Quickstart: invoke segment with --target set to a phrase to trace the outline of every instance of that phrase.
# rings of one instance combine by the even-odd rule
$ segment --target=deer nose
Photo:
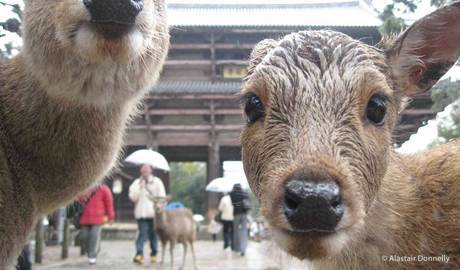
[[[143,0],[82,0],[85,6],[90,13],[92,22],[101,23],[134,24],[136,18],[138,14],[142,11],[144,2]]]
[[[340,188],[335,181],[324,181],[320,182],[291,179],[286,186],[284,200],[284,213],[287,219],[294,231],[304,232],[309,231],[317,231],[332,232],[338,224],[344,213],[344,209],[340,194]]]

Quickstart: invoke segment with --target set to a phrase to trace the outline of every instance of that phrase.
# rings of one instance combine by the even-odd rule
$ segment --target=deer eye
[[[251,124],[255,122],[261,118],[265,115],[264,108],[263,104],[259,97],[253,93],[248,93],[245,98],[246,101],[244,107],[245,115],[246,113],[248,123]]]
[[[380,94],[374,94],[370,99],[367,106],[367,111],[366,111],[368,119],[375,124],[379,125],[383,124],[383,122],[386,112],[386,104],[387,98],[384,96]]]

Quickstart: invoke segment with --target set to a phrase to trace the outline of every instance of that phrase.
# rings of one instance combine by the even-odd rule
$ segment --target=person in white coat
[[[229,194],[225,194],[220,201],[218,208],[221,214],[221,219],[223,227],[223,229],[224,249],[226,249],[230,246],[234,250],[233,237],[233,232],[234,208]]]
[[[148,165],[143,165],[140,170],[141,176],[132,183],[129,189],[129,198],[135,204],[134,215],[138,225],[138,234],[135,245],[136,247],[136,254],[133,261],[137,264],[143,264],[144,254],[143,250],[145,241],[149,239],[151,251],[150,255],[152,264],[156,262],[157,248],[157,241],[154,229],[154,216],[155,218],[153,199],[159,197],[164,197],[166,196],[164,184],[161,180],[153,175],[151,167]]]

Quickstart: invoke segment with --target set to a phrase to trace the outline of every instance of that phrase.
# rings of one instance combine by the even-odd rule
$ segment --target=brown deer
[[[0,63],[0,269],[8,269],[22,248],[36,218],[71,200],[104,176],[114,164],[121,145],[125,127],[139,101],[157,79],[167,52],[169,39],[164,0],[26,0],[23,24],[24,45],[21,53],[13,59]]]
[[[196,240],[196,225],[194,220],[192,211],[186,208],[172,209],[166,209],[166,204],[170,197],[166,198],[155,198],[154,202],[155,212],[155,230],[160,239],[161,245],[161,259],[160,263],[163,265],[166,251],[166,246],[169,242],[170,255],[171,263],[170,267],[174,270],[174,250],[176,243],[181,243],[183,246],[183,258],[182,263],[179,269],[184,269],[186,260],[187,249],[187,245],[190,245],[193,261],[194,269],[197,269],[196,262],[194,243]]]
[[[392,132],[404,107],[405,99],[428,90],[456,61],[460,53],[460,2],[440,9],[416,22],[397,38],[383,40],[378,47],[369,46],[344,34],[331,31],[304,31],[288,35],[279,41],[265,40],[258,44],[251,55],[250,65],[242,92],[242,101],[248,122],[241,136],[244,167],[251,186],[261,203],[262,213],[272,226],[274,239],[280,247],[295,257],[308,260],[315,269],[460,269],[460,141],[455,141],[416,155],[406,156],[396,153],[392,148]]]

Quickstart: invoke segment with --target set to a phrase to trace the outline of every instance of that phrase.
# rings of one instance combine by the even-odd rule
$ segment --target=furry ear
[[[265,39],[258,43],[255,47],[251,53],[249,63],[247,74],[247,76],[249,76],[253,73],[255,69],[262,61],[265,56],[274,48],[275,48],[278,43],[278,42],[272,39]]]
[[[388,52],[387,52],[395,75],[404,91],[407,96],[412,96],[418,93],[429,90],[456,62],[460,54],[460,1],[451,5],[441,8],[419,20],[400,35],[393,44]]]

